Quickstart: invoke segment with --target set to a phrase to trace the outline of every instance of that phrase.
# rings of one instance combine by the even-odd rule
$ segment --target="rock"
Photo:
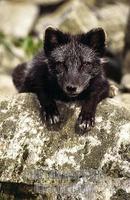
[[[124,4],[119,3],[114,5],[109,5],[105,6],[97,11],[97,17],[99,20],[99,25],[104,28],[106,32],[108,37],[107,36],[108,42],[108,46],[112,49],[117,53],[117,52],[121,52],[124,46],[125,29],[126,29],[127,20],[129,12],[129,8],[128,6]]]
[[[4,1],[1,1],[0,4],[0,31],[8,35],[11,35],[15,37],[26,37],[32,29],[33,26],[36,19],[37,19],[38,13],[38,9],[35,5],[22,3],[12,3]]]
[[[60,25],[60,29],[66,32],[72,32],[70,33],[74,34],[82,32],[87,32],[89,30],[98,26],[98,21],[93,11],[90,10],[84,3],[79,1],[75,1],[75,3],[71,10],[68,13],[61,24]]]
[[[87,7],[83,2],[75,0],[72,0],[67,2],[58,8],[54,13],[43,16],[38,20],[38,22],[35,27],[35,31],[40,34],[40,38],[43,38],[43,30],[47,28],[48,26],[52,26],[60,29],[66,32],[74,33],[75,34],[83,31],[84,32],[85,32],[92,28],[96,26],[98,26],[98,21],[96,17],[92,11],[88,8]]]
[[[112,196],[114,197],[111,197],[111,200],[125,200],[123,199],[128,200],[130,199],[130,193],[128,193],[125,191],[121,189],[120,189],[116,192],[117,193]]]
[[[1,164],[0,173],[1,191],[5,191],[1,195],[7,194],[11,196],[8,200],[13,198],[12,195],[19,199],[21,195],[24,200],[29,199],[61,199],[65,200],[70,199],[107,200],[111,200],[119,190],[124,190],[124,199],[127,193],[130,193],[130,149],[130,112],[123,107],[120,102],[116,101],[113,99],[107,99],[101,102],[97,109],[96,122],[96,126],[89,132],[83,135],[75,135],[74,128],[75,121],[79,112],[79,107],[72,104],[59,104],[59,106],[63,121],[59,128],[46,127],[44,123],[42,123],[39,112],[39,105],[36,96],[32,94],[19,94],[8,100],[0,100],[0,166]]]
[[[38,18],[40,19],[37,20],[37,22],[34,28],[35,32],[39,35],[42,40],[43,38],[44,31],[48,26],[52,26],[58,28],[60,24],[63,20],[66,15],[69,11],[70,9],[71,11],[72,7],[74,1],[72,0],[73,1],[68,1],[63,5],[59,6],[61,7],[59,8],[54,12],[50,14],[44,15],[44,14]]]
[[[125,107],[130,110],[130,94],[128,93],[123,93],[119,95],[114,98],[122,104],[124,104]]]
[[[129,90],[130,92],[130,72],[129,74],[125,74],[122,79],[121,83],[123,87],[124,88]]]
[[[0,77],[0,98],[6,98],[10,96],[14,96],[12,95],[16,94],[16,90],[15,90],[12,80],[12,78],[8,75],[1,74]]]

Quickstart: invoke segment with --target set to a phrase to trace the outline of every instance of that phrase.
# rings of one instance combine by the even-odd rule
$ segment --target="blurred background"
[[[106,66],[107,74],[118,86],[121,92],[116,98],[124,103],[126,107],[130,109],[130,0],[0,0],[0,98],[7,98],[16,93],[15,89],[12,83],[11,74],[14,67],[19,63],[30,60],[35,53],[43,46],[44,31],[49,25],[60,29],[66,32],[69,32],[74,34],[82,32],[86,32],[92,28],[99,27],[103,27],[107,34],[107,43],[108,49],[106,53],[106,57],[109,58],[109,62]]]

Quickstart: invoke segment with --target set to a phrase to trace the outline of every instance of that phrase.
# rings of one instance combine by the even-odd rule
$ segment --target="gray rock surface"
[[[119,3],[111,5],[107,5],[98,10],[97,11],[97,17],[99,20],[99,26],[103,27],[104,28],[106,32],[108,37],[107,36],[108,42],[108,46],[116,52],[116,53],[121,51],[123,49],[124,45],[125,30],[126,30],[127,21],[129,13],[129,8],[127,5]]]
[[[4,1],[1,1],[0,4],[0,31],[8,35],[11,35],[17,37],[26,37],[32,29],[32,27],[38,15],[38,9],[35,5],[24,3],[12,3]]]
[[[119,95],[114,98],[126,107],[126,108],[130,110],[130,93],[121,93],[123,94],[119,94]]]
[[[121,192],[122,196],[119,200],[129,199],[130,187],[130,112],[119,102],[113,99],[107,99],[100,103],[97,110],[96,121],[96,126],[89,132],[83,135],[76,135],[74,132],[74,124],[80,109],[77,105],[59,104],[60,111],[64,122],[59,127],[49,127],[47,128],[40,118],[38,101],[35,95],[31,94],[19,94],[10,99],[0,101],[0,179],[2,187],[7,189],[9,184],[14,186],[15,182],[15,188],[19,186],[21,191],[32,185],[33,189],[31,194],[37,194],[34,199],[48,199],[54,200],[58,199],[65,200],[69,199],[106,200],[115,200]],[[26,187],[21,183],[28,184]],[[36,196],[40,194],[40,198]]]
[[[74,1],[73,5],[70,6],[72,6],[70,10],[66,16],[63,21],[60,25],[60,29],[66,32],[70,32],[74,34],[76,33],[85,32],[86,32],[91,29],[98,26],[98,20],[94,12],[90,9],[81,1]]]

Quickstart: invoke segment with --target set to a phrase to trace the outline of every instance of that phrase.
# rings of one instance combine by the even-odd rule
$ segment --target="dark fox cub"
[[[82,106],[81,111],[77,120],[76,125],[76,131],[82,133],[88,129],[95,124],[95,115],[97,104],[103,99],[109,96],[109,84],[107,80],[104,75],[102,63],[101,61],[105,50],[105,34],[102,28],[93,29],[85,34],[73,35],[68,34],[52,28],[47,28],[45,35],[44,47],[39,54],[34,57],[31,62],[21,64],[17,66],[13,73],[13,81],[15,85],[19,92],[31,92],[36,93],[40,102],[41,108],[41,112],[48,123],[53,124],[57,124],[60,120],[60,115],[58,109],[56,105],[56,101],[58,100],[66,102],[73,101],[80,101]]]

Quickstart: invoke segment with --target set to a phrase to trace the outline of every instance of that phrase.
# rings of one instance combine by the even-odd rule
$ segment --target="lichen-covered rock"
[[[123,107],[125,107],[130,110],[130,93],[123,93],[119,95],[114,98],[119,102],[125,106]]]
[[[130,193],[128,193],[121,189],[120,189],[116,192],[117,193],[112,196],[114,197],[111,197],[111,200],[129,200],[130,198]]]
[[[26,194],[26,188],[29,188],[28,195],[36,194],[33,199],[38,199],[37,195],[42,195],[41,199],[61,199],[68,200],[66,199],[110,200],[117,191],[122,189],[126,196],[126,193],[130,193],[130,112],[114,99],[108,99],[101,102],[97,109],[96,122],[96,126],[89,132],[83,135],[77,135],[74,131],[74,127],[75,121],[80,110],[78,106],[71,104],[59,104],[59,106],[62,118],[62,124],[57,127],[48,127],[41,121],[39,109],[40,110],[38,101],[35,95],[31,94],[19,94],[8,100],[1,100],[0,103],[0,179],[4,192],[15,191],[13,188],[17,188],[17,195],[23,190]],[[24,199],[29,199],[24,196]]]

